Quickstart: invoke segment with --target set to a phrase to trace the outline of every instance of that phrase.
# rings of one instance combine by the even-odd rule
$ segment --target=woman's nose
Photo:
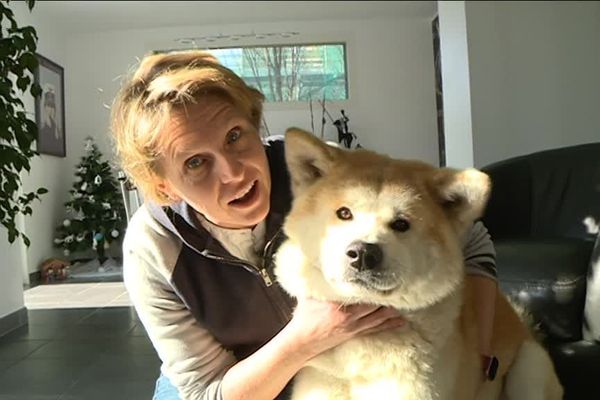
[[[220,158],[218,166],[219,171],[218,172],[220,179],[222,183],[228,183],[242,180],[244,176],[243,175],[244,170],[243,165],[237,157],[233,156],[224,156]]]

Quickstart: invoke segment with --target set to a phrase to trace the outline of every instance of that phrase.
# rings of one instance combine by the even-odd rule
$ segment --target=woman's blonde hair
[[[132,76],[122,86],[113,103],[111,119],[111,128],[117,153],[124,171],[146,198],[161,204],[169,204],[168,198],[156,187],[161,174],[157,165],[161,153],[159,136],[166,124],[175,112],[207,95],[219,95],[243,113],[258,131],[262,117],[262,104],[265,97],[257,90],[250,87],[232,71],[222,65],[211,54],[200,51],[186,51],[163,54],[157,54],[146,56]]]

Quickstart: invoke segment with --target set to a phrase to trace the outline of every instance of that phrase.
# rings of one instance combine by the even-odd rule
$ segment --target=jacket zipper
[[[267,288],[273,287],[273,278],[270,276],[267,268],[272,257],[271,248],[274,241],[279,235],[281,231],[281,227],[264,247],[264,254],[262,258],[262,265],[259,267],[253,264],[246,262],[216,255],[205,250],[201,253],[207,257],[217,260],[239,265],[250,271],[255,273],[258,272]],[[279,290],[270,290],[269,293],[276,300],[274,304],[283,320],[288,323],[292,309],[290,304],[285,300]]]
[[[253,264],[245,262],[230,258],[224,257],[205,251],[201,252],[202,255],[212,259],[242,266],[246,269],[254,273],[258,272],[263,280],[264,284],[268,287],[272,286],[273,282],[267,271],[264,267],[259,268]]]

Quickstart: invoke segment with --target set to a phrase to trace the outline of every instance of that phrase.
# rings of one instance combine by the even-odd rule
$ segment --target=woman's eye
[[[190,170],[194,170],[200,167],[201,167],[204,162],[204,161],[201,157],[195,156],[191,158],[187,160],[186,160],[185,164],[186,168]]]
[[[236,141],[240,138],[241,134],[241,131],[237,128],[232,130],[228,133],[227,139],[227,143],[232,143]]]

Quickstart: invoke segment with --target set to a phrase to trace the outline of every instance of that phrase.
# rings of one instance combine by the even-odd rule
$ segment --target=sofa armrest
[[[583,240],[563,238],[551,239],[500,239],[494,241],[497,255],[498,278],[500,287],[508,296],[526,308],[541,331],[553,340],[570,341],[580,340],[586,288],[586,277],[593,244]]]

